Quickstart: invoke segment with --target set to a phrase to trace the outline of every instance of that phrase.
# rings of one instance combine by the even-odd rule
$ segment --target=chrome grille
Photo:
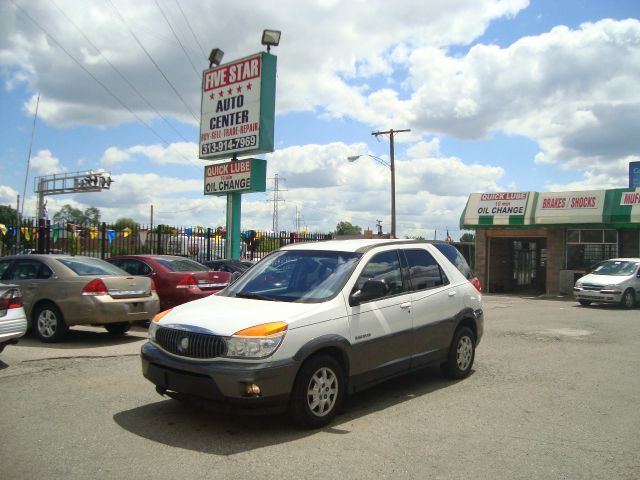
[[[584,289],[582,290],[593,291],[600,291],[603,287],[599,285],[587,284],[583,284],[582,288]]]
[[[165,327],[160,327],[156,333],[156,343],[162,348],[172,354],[188,358],[203,359],[209,359],[221,356],[226,353],[226,342],[223,337],[209,334]]]

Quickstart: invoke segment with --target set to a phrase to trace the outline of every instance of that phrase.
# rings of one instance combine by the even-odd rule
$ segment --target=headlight
[[[618,291],[619,293],[621,290],[621,286],[618,284],[613,284],[611,285],[607,285],[602,288],[602,290]]]
[[[155,322],[151,322],[148,329],[148,336],[149,340],[154,341],[156,340],[156,333],[159,328],[159,324]]]
[[[582,282],[578,281],[575,284],[575,288],[582,288]]]
[[[259,325],[236,332],[233,336],[227,338],[227,351],[226,356],[236,358],[263,358],[268,356],[275,352],[282,342],[288,326],[285,322],[275,322],[266,324]]]
[[[149,326],[148,333],[148,337],[151,341],[155,341],[156,337],[156,333],[159,327],[160,327],[159,322],[161,319],[172,311],[172,309],[168,309],[160,312],[154,316]]]

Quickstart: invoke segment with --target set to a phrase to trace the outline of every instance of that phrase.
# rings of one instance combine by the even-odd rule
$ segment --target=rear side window
[[[449,283],[447,278],[437,262],[430,253],[422,249],[408,249],[404,251],[407,260],[411,284],[413,290],[422,290],[445,285]]]
[[[50,269],[40,261],[31,259],[27,260],[16,260],[8,275],[8,280],[22,280],[45,279],[51,277],[52,273]]]
[[[118,259],[114,260],[111,260],[108,262],[124,270],[131,275],[146,276],[150,274],[152,270],[147,264],[141,261],[128,259]]]
[[[471,279],[474,275],[466,260],[459,250],[452,245],[448,244],[440,243],[434,243],[433,246],[439,250],[467,279]]]

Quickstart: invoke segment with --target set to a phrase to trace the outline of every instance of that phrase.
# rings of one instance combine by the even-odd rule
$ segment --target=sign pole
[[[225,254],[226,258],[238,260],[240,259],[241,218],[241,204],[242,194],[239,192],[227,193],[226,241],[225,244]]]

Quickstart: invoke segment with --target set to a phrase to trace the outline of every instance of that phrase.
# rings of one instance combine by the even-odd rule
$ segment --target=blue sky
[[[367,154],[389,159],[389,139],[372,137],[372,130],[412,129],[395,137],[398,236],[460,236],[459,219],[469,194],[487,191],[533,191],[601,189],[627,186],[627,162],[640,159],[639,129],[640,5],[637,1],[433,0],[395,2],[392,10],[385,1],[247,2],[218,1],[204,10],[202,2],[182,0],[146,0],[134,4],[120,0],[66,1],[6,0],[0,4],[0,204],[14,205],[23,191],[36,95],[41,94],[26,191],[24,215],[35,214],[34,176],[52,173],[105,169],[116,181],[108,192],[47,197],[50,216],[67,203],[77,208],[98,207],[107,222],[126,216],[146,223],[153,204],[156,223],[214,226],[224,225],[225,199],[202,194],[204,160],[198,159],[198,124],[190,112],[200,113],[200,76],[189,63],[205,70],[209,49],[220,46],[225,52],[224,63],[259,51],[262,28],[282,29],[281,44],[272,51],[278,58],[275,151],[266,155],[269,178],[280,177],[279,229],[294,229],[298,212],[301,225],[310,231],[330,231],[342,220],[370,229],[380,219],[386,232],[390,228],[389,171],[366,156],[349,164],[348,155]],[[273,191],[243,196],[242,228],[272,229]],[[149,59],[150,55],[188,104],[188,110]],[[129,86],[144,94],[144,102]],[[96,79],[119,99],[109,95]]]

